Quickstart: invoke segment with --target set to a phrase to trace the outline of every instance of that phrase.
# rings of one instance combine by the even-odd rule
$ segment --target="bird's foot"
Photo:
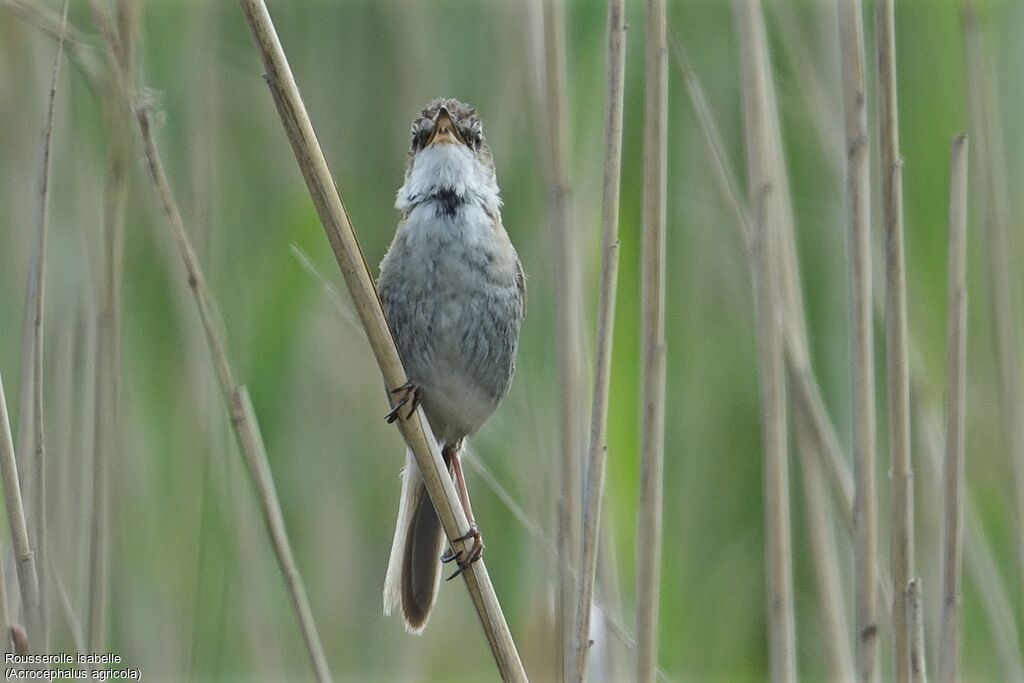
[[[453,545],[441,558],[441,562],[446,563],[455,561],[458,568],[445,581],[450,581],[464,572],[472,564],[481,559],[485,546],[482,540],[482,536],[475,522],[470,525],[470,531],[462,536],[453,540],[454,542],[467,541],[472,539],[473,543],[465,553],[455,550]]]
[[[386,414],[385,419],[388,424],[392,424],[400,417],[402,408],[408,406],[408,410],[404,417],[407,421],[413,415],[420,403],[421,393],[421,388],[410,380],[404,384],[390,391],[389,393],[398,396],[398,400],[389,412]]]

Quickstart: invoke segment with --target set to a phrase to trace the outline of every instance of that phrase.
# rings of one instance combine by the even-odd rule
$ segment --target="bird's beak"
[[[464,143],[446,108],[442,107],[439,112],[432,132],[426,146],[443,143]]]

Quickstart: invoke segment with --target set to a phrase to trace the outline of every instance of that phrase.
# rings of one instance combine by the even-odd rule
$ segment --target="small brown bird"
[[[525,303],[525,284],[522,266],[503,226],[493,160],[475,109],[455,99],[436,99],[414,120],[404,183],[397,195],[396,207],[403,214],[392,243],[380,266],[379,291],[384,309],[410,381],[393,392],[399,399],[387,419],[405,419],[421,403],[458,489],[472,529],[473,547],[464,556],[448,553],[442,558],[443,530],[411,452],[407,454],[398,517],[384,589],[384,614],[389,615],[400,605],[407,631],[418,634],[425,626],[438,591],[442,561],[457,561],[459,574],[478,558],[484,547],[474,520],[460,460],[465,438],[475,432],[495,410],[510,386]]]

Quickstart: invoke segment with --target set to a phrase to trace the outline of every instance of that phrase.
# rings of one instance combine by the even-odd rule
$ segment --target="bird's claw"
[[[409,409],[403,419],[409,420],[420,404],[420,388],[411,381],[407,381],[406,383],[388,392],[392,394],[401,396],[391,410],[385,415],[385,419],[388,424],[392,424],[400,417],[402,408],[408,405]]]
[[[460,575],[474,563],[481,559],[484,548],[485,548],[480,531],[475,523],[471,523],[469,532],[453,540],[453,542],[466,541],[472,539],[473,543],[465,554],[461,551],[456,551],[453,545],[441,558],[441,563],[456,562],[457,568],[445,581],[449,581]]]

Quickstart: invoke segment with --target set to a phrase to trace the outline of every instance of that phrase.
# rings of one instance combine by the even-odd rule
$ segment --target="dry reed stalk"
[[[131,153],[132,115],[120,91],[134,79],[134,49],[138,4],[127,0],[117,2],[117,24],[109,21],[102,6],[94,0],[90,4],[95,25],[103,36],[107,47],[109,70],[98,91],[102,96],[104,114],[110,135],[103,213],[102,281],[97,312],[96,372],[94,410],[92,492],[89,550],[89,594],[86,636],[90,651],[102,651],[106,639],[109,581],[109,545],[111,506],[110,481],[111,464],[119,451],[121,326],[122,314],[123,248]]]
[[[967,527],[964,540],[965,544],[967,566],[986,612],[991,626],[991,635],[1007,681],[1024,681],[1024,664],[1020,647],[1020,631],[1014,615],[1010,594],[996,561],[992,546],[985,534],[977,508],[970,496],[965,496],[965,508]]]
[[[385,387],[399,387],[408,380],[380,305],[372,277],[331,174],[266,6],[262,0],[239,0],[264,65],[266,79],[292,148],[374,354],[382,371]],[[449,540],[463,536],[470,528],[454,485],[444,466],[435,440],[431,437],[421,408],[409,419],[396,422],[414,455],[426,487]],[[481,559],[462,574],[503,680],[526,681],[526,675],[484,563]],[[456,552],[469,550],[466,541],[453,542]]]
[[[10,526],[16,562],[16,568],[23,610],[30,619],[35,612],[34,606],[38,604],[38,576],[35,555],[32,550],[28,532],[15,453],[2,377],[0,373],[0,479],[2,477],[8,522]]]
[[[99,87],[101,66],[94,48],[90,44],[90,37],[66,21],[61,14],[40,3],[27,0],[0,0],[0,7],[5,7],[23,20],[37,27],[44,33],[57,40],[64,40],[69,59],[81,72],[93,92],[98,94],[102,91]]]
[[[758,58],[765,65],[764,94],[766,106],[764,111],[768,158],[771,172],[776,181],[772,191],[778,199],[772,203],[779,236],[778,252],[780,272],[779,286],[782,294],[782,309],[787,351],[787,355],[792,356],[794,364],[809,369],[811,364],[804,304],[797,255],[795,218],[782,137],[776,90],[772,68],[772,59],[769,53],[764,15],[763,10],[753,13],[748,39],[753,40],[759,34],[761,38],[755,40],[760,54]]]
[[[37,278],[35,270],[37,259],[34,253],[27,272],[23,316],[23,325],[20,386],[20,392],[18,402],[18,421],[16,434],[16,452],[21,460],[24,503],[25,508],[29,513],[26,519],[34,547],[37,541],[35,494],[36,490],[33,479],[36,472],[34,437],[35,422],[33,413],[35,408],[33,397],[35,382],[34,374],[35,362],[35,309]],[[26,606],[22,606],[23,614],[22,618],[26,620],[26,626],[30,632],[32,618],[25,610]],[[33,251],[37,251],[37,244],[33,244]]]
[[[998,570],[993,550],[980,525],[969,490],[964,492],[969,530],[965,538],[967,568],[979,589],[984,609],[991,625],[1004,671],[1008,680],[1024,679],[1024,665],[1017,647],[1017,631],[1008,590]],[[853,534],[853,483],[851,474],[847,469],[835,429],[827,412],[818,383],[811,369],[800,364],[792,343],[795,330],[787,338],[787,359],[792,386],[796,394],[796,414],[806,416],[810,423],[810,436],[824,460],[846,526]],[[685,58],[685,53],[680,53],[681,66],[702,132],[709,149],[720,188],[737,218],[744,247],[749,252],[750,219],[736,189],[735,173],[730,167],[715,120],[708,107],[697,77]],[[938,448],[933,446],[935,426],[929,422],[924,427],[926,452],[935,455]],[[888,604],[889,582],[884,579],[885,568],[879,565],[879,596]],[[912,366],[912,382],[921,384],[920,369]],[[925,459],[929,468],[939,466],[934,461]],[[912,354],[916,347],[911,337],[909,344]],[[923,660],[917,671],[924,673]],[[921,415],[920,406],[914,415]]]
[[[938,679],[945,683],[952,683],[960,679],[960,624],[961,574],[963,555],[963,505],[966,411],[966,337],[967,315],[966,262],[967,186],[967,139],[961,135],[953,140],[951,155],[948,285],[946,420],[945,456],[943,469],[944,497],[943,515],[942,616],[938,654]]]
[[[226,345],[216,327],[213,300],[170,188],[159,151],[153,137],[148,108],[133,104],[143,142],[150,177],[159,196],[162,209],[167,217],[187,272],[189,286],[195,298],[221,389],[247,469],[253,481],[270,538],[296,614],[307,651],[317,680],[328,682],[331,678],[303,583],[298,572],[270,472],[269,464],[257,423],[244,386],[235,382],[226,351]]]
[[[854,535],[853,480],[823,399],[808,353],[808,331],[802,314],[786,315],[786,361],[790,384],[794,392],[794,415],[805,422],[803,439],[798,441],[798,446],[823,462],[841,513],[841,517],[850,535]],[[752,254],[753,225],[739,191],[735,172],[730,163],[698,76],[693,69],[681,43],[674,41],[676,55],[698,123],[705,141],[719,188],[733,212],[749,270],[753,273]],[[838,556],[835,544],[814,544],[815,563],[819,585],[841,585]],[[842,601],[822,600],[820,604],[825,625],[844,626],[830,629],[830,652],[846,651],[845,616]],[[799,268],[795,258],[785,257],[782,263],[782,279],[790,284],[783,292],[800,292]],[[880,565],[878,569],[878,595],[883,604],[891,605],[891,588],[886,569]],[[850,680],[854,675],[842,664],[850,658],[846,655],[832,658],[840,680]],[[810,517],[812,525],[823,524],[829,515],[827,509],[817,509]],[[781,231],[785,240],[791,242],[795,237],[795,231],[791,225]],[[802,300],[787,300],[787,308],[802,308]],[[774,146],[781,149],[781,139],[773,136]],[[783,226],[787,225],[785,216],[792,216],[792,211],[783,213]],[[793,244],[784,254],[796,254]],[[822,575],[823,569],[832,572],[831,576]],[[822,529],[831,538],[831,529]],[[772,83],[769,79],[768,88],[772,93]]]
[[[792,582],[792,557],[789,500],[787,426],[781,273],[780,207],[776,189],[784,180],[777,175],[776,151],[772,148],[772,111],[774,103],[769,90],[770,68],[760,0],[736,0],[734,10],[740,42],[741,85],[747,166],[749,206],[757,208],[751,244],[751,270],[755,304],[761,403],[767,582],[767,613],[771,678],[775,681],[794,681],[796,677],[796,645]]]
[[[480,477],[484,484],[490,488],[532,538],[539,548],[543,550],[547,558],[556,566],[560,559],[558,549],[550,534],[517,503],[514,495],[503,486],[494,472],[471,451],[467,451],[466,462]],[[615,603],[611,595],[607,595],[604,602],[599,598],[594,598],[593,603],[599,609],[608,631],[632,652],[636,653],[638,645],[635,638],[622,621],[613,611]],[[670,681],[665,671],[659,666],[657,673],[658,681]],[[576,573],[577,569],[566,565],[559,570]],[[607,526],[601,526],[602,533],[607,532]],[[600,554],[604,553],[604,546],[600,545]],[[598,581],[602,580],[599,574]]]
[[[842,520],[853,538],[855,534],[854,491],[853,476],[845,464],[844,457],[835,428],[827,411],[817,379],[809,368],[799,366],[794,361],[790,361],[789,369],[796,410],[807,418],[815,447],[823,459],[842,514]],[[885,585],[885,594],[889,595],[890,586]],[[880,595],[883,588],[880,584],[879,589]]]
[[[258,426],[244,387],[235,382],[224,342],[215,324],[215,305],[168,181],[160,153],[153,136],[148,105],[139,102],[133,85],[128,56],[129,45],[119,39],[111,20],[97,2],[92,6],[97,26],[106,39],[117,74],[116,79],[126,104],[135,116],[151,181],[179,251],[186,271],[188,285],[195,299],[217,377],[236,438],[257,492],[267,529],[288,590],[315,676],[318,681],[330,681],[331,677],[303,584],[297,569],[270,474],[269,465]]]
[[[90,515],[88,609],[86,617],[86,633],[90,651],[100,651],[105,641],[107,617],[107,597],[109,589],[109,452],[114,441],[113,407],[111,374],[114,363],[114,355],[110,348],[112,337],[111,325],[108,311],[101,311],[98,317],[94,392],[93,467],[91,487],[92,499]],[[105,221],[118,220],[118,214],[106,214]]]
[[[964,558],[969,575],[980,598],[980,603],[989,621],[991,637],[1006,681],[1024,681],[1024,663],[1019,645],[1020,634],[1006,582],[999,569],[995,553],[982,525],[980,516],[969,489],[965,486],[963,496],[964,513],[966,525],[964,536]],[[923,401],[913,401],[915,420],[920,426],[922,450],[927,456],[923,461],[927,466],[926,473],[937,480],[942,469],[944,442],[942,419],[924,405]],[[917,393],[917,385],[925,383],[915,374],[911,390]]]
[[[600,654],[601,669],[606,672],[606,679],[612,681],[627,680],[630,675],[635,648],[631,648],[614,633],[612,622],[620,621],[624,611],[621,590],[619,555],[612,530],[608,524],[601,524],[599,531],[600,538],[598,546],[597,572],[595,586],[595,594],[603,597],[603,605],[595,597],[594,608],[599,610],[600,618],[592,621],[599,629],[598,634],[606,644]],[[663,677],[664,673],[660,667],[657,674],[660,681]],[[605,614],[609,610],[613,610],[614,614]]]
[[[752,263],[752,245],[754,229],[753,223],[746,206],[720,132],[707,100],[706,94],[684,46],[674,31],[670,39],[672,51],[684,80],[686,91],[707,149],[716,181],[729,209],[733,212],[740,245],[743,249],[748,265]]]
[[[759,186],[761,195],[758,224],[758,236],[755,243],[757,318],[762,415],[764,486],[766,533],[767,598],[772,681],[796,681],[796,643],[792,580],[792,545],[790,524],[786,395],[784,357],[778,284],[775,229],[769,216],[772,186],[766,183]]]
[[[857,674],[860,681],[873,682],[879,679],[879,647],[876,592],[877,572],[877,509],[875,467],[875,434],[874,367],[872,311],[869,157],[867,125],[862,13],[860,0],[839,0],[838,25],[841,48],[847,157],[847,190],[851,369],[853,388],[853,441],[855,492],[854,506],[855,528]]]
[[[231,396],[231,418],[236,428],[259,501],[264,520],[270,534],[285,582],[299,621],[316,677],[321,681],[330,681],[331,677],[302,579],[295,561],[262,436],[247,388],[243,385],[234,385]]]
[[[4,643],[4,652],[13,651],[13,641],[11,637],[13,624],[10,615],[10,607],[8,601],[5,572],[3,567],[5,558],[0,545],[0,627],[6,635],[0,636],[0,642]]]
[[[493,472],[468,448],[464,456],[466,465],[477,473],[482,481],[497,497],[524,529],[556,568],[561,559],[556,542],[540,523],[529,515]],[[593,606],[598,608],[608,632],[633,653],[637,650],[637,642],[620,618],[621,607],[612,576],[602,576],[602,572],[614,573],[599,567],[598,584],[606,587],[605,602],[597,597],[593,597]],[[305,252],[293,244],[291,250],[296,259],[311,276],[316,279],[334,308],[346,324],[351,325],[366,339],[365,332],[355,314],[334,287],[320,271]],[[599,544],[599,566],[605,553],[606,541],[611,540],[607,526],[601,526],[602,539]],[[666,682],[670,680],[664,670],[660,666],[657,672],[658,680]],[[579,581],[577,568],[566,565],[558,569],[576,574]],[[609,556],[614,556],[614,551],[609,549]]]
[[[841,450],[834,426],[827,412],[818,382],[810,363],[806,325],[791,315],[788,321],[787,352],[791,380],[796,390],[796,410],[805,413],[810,421],[811,433],[827,465],[826,470],[836,494],[841,502],[840,508],[851,535],[856,535],[854,519],[854,483]],[[837,147],[842,150],[843,142],[836,143],[830,125],[832,108],[825,93],[826,89],[807,67],[810,58],[799,39],[799,32],[793,29],[797,19],[787,2],[777,1],[775,5],[780,14],[779,22],[783,48],[788,52],[794,69],[799,76],[798,82],[809,91],[809,105],[814,115],[814,127],[819,134],[830,161],[834,156],[831,152]],[[884,626],[893,598],[888,568],[879,563],[876,570],[878,598],[884,607],[878,617]],[[788,247],[784,268],[795,273],[795,279],[787,279],[790,291],[799,291],[799,278],[795,257],[795,246],[792,230],[784,230]],[[881,299],[874,302],[881,308]]]
[[[625,15],[624,0],[608,0],[608,46],[605,142],[602,211],[602,264],[597,335],[597,353],[586,482],[584,493],[581,564],[576,620],[574,680],[585,681],[587,677],[591,609],[596,578],[607,455],[607,423],[610,386],[619,254],[618,229],[619,218],[625,53]]]
[[[2,543],[0,545],[0,629],[3,629],[2,633],[7,635],[0,635],[0,642],[5,644],[5,652],[9,651],[13,651],[13,641],[11,637],[12,632],[11,628],[13,625],[7,592],[6,573],[4,569],[6,560],[4,556]],[[3,400],[2,391],[2,380],[0,380],[0,400]],[[1,451],[4,446],[0,446]]]
[[[794,402],[797,411],[804,414],[808,422],[813,447],[824,461],[843,513],[843,519],[853,534],[853,483],[825,405],[806,351],[808,343],[806,326],[795,322],[803,319],[801,315],[787,315],[786,359],[791,381],[796,391]],[[710,156],[715,177],[723,196],[734,215],[739,238],[751,273],[753,268],[752,259],[753,223],[743,200],[719,130],[709,106],[702,86],[681,43],[675,41],[676,56],[687,87],[687,91]],[[791,290],[799,291],[799,270],[795,261],[783,263],[783,278],[795,282],[789,286]],[[782,231],[788,237],[793,231]],[[787,300],[787,307],[795,305]],[[782,141],[774,141],[777,147]]]
[[[637,543],[637,680],[643,683],[655,680],[657,667],[658,616],[662,533],[666,363],[665,324],[665,271],[668,98],[667,67],[667,10],[665,0],[647,0],[645,16],[645,61],[644,114],[643,229],[641,251],[642,350],[641,389],[642,402],[640,484]]]
[[[87,652],[86,643],[82,631],[80,621],[75,613],[70,597],[64,584],[55,568],[51,566],[50,569],[55,591],[59,600],[66,624],[76,651],[79,652]]]
[[[812,553],[819,606],[830,675],[829,680],[837,682],[854,680],[854,666],[849,646],[843,585],[840,564],[832,522],[833,514],[828,500],[824,474],[814,437],[806,415],[800,411],[794,411],[795,431],[800,462],[809,543]]]
[[[896,69],[894,0],[880,0],[876,6],[876,30],[878,81],[879,142],[881,161],[882,211],[884,219],[886,347],[888,430],[891,476],[891,552],[893,591],[893,611],[896,660],[896,681],[906,683],[911,679],[911,651],[915,636],[904,595],[914,575],[914,499],[910,428],[910,404],[906,284],[904,242],[902,180],[902,161],[899,154],[899,136]]]
[[[579,567],[580,557],[582,496],[581,479],[583,448],[585,385],[580,314],[582,297],[577,224],[575,219],[570,168],[571,129],[568,118],[567,67],[565,48],[565,9],[563,0],[542,0],[543,13],[545,109],[548,144],[550,196],[555,288],[559,293],[555,300],[556,327],[555,342],[559,376],[559,456],[556,463],[556,534],[564,562],[559,564]],[[575,680],[576,651],[583,643],[575,643],[578,588],[575,573],[560,572],[558,586],[558,613],[562,678],[567,681]]]
[[[799,349],[806,348],[806,341],[797,343],[801,335],[806,339],[806,327],[799,324],[803,316],[789,316],[791,330],[785,339],[788,352],[785,357],[793,383],[797,372],[814,385],[810,402],[795,401],[797,444],[802,461],[802,474],[810,531],[814,539],[811,546],[819,592],[825,598],[820,601],[823,625],[827,634],[826,643],[836,680],[852,680],[852,663],[847,643],[845,610],[842,599],[840,565],[823,484],[824,480],[819,460],[824,457],[839,491],[843,490],[843,482],[848,482],[849,496],[845,511],[852,518],[852,483],[843,463],[843,458],[834,435],[827,426],[828,419],[809,365],[809,357],[803,370],[798,368],[795,359],[801,355]],[[753,281],[755,264],[752,249],[753,227],[716,123],[698,76],[692,66],[682,43],[676,39],[672,46],[709,155],[719,188],[733,214],[749,272]],[[795,260],[784,264],[780,277],[795,283],[794,289],[798,289],[799,273],[789,271],[797,267]],[[750,30],[763,25],[763,15],[754,14],[754,24],[742,30]],[[749,36],[743,36],[741,42],[765,44]],[[808,405],[815,408],[813,415],[807,410]],[[763,60],[770,64],[770,59],[765,53]],[[773,138],[773,144],[780,145],[781,141]],[[771,92],[771,81],[766,86]]]
[[[998,370],[999,402],[1003,436],[1015,482],[1016,504],[1016,539],[1024,539],[1024,399],[1021,394],[1024,377],[1022,372],[1020,351],[1024,344],[1019,331],[1021,303],[1011,261],[1013,245],[1009,235],[1011,221],[1005,145],[1000,114],[1000,95],[993,61],[987,49],[974,0],[963,0],[963,16],[965,75],[971,138],[974,142],[978,203],[983,209],[985,254],[994,343]],[[1018,586],[1024,588],[1024,542],[1017,542]],[[1024,593],[1018,593],[1018,609],[1022,604]]]
[[[915,577],[908,582],[904,595],[909,626],[913,636],[910,646],[909,660],[910,672],[910,680],[914,683],[924,683],[927,679],[925,651],[924,625],[920,581],[920,577]]]
[[[37,566],[39,570],[39,601],[35,621],[39,632],[34,633],[42,652],[49,652],[49,634],[47,608],[48,568],[46,554],[47,534],[46,459],[44,424],[44,383],[43,378],[45,287],[46,253],[49,222],[49,192],[51,177],[53,126],[57,88],[63,54],[67,24],[68,0],[65,0],[56,54],[52,71],[44,128],[41,166],[37,231],[34,258],[29,275],[35,279],[29,291],[30,299],[26,307],[31,309],[32,349],[29,353],[32,380],[30,392],[32,432],[34,497]]]
[[[778,31],[780,47],[793,74],[792,82],[805,93],[805,101],[811,125],[822,144],[825,159],[830,170],[838,176],[843,173],[844,159],[843,141],[836,133],[835,123],[841,119],[841,113],[833,100],[830,84],[820,77],[821,56],[813,52],[813,44],[806,32],[805,18],[807,13],[818,13],[820,22],[834,27],[834,18],[827,16],[830,7],[827,2],[804,5],[786,0],[767,0],[775,19],[772,24]]]
[[[840,500],[844,519],[852,529],[853,486],[851,477],[843,465],[835,431],[826,412],[816,380],[810,375],[799,374],[796,386],[799,399],[814,417],[814,432],[823,447],[837,455],[828,459],[830,476]],[[985,567],[994,567],[992,548],[983,535],[974,538],[968,533],[968,568],[983,587],[983,595],[988,597],[983,602],[994,633],[999,636],[998,643],[1008,639],[1003,637],[1013,620],[1006,610],[1006,601],[996,597],[1009,595],[1004,583],[997,571],[985,571]],[[830,149],[833,138],[828,127],[818,121],[823,117],[828,118],[827,109],[819,104],[821,89],[802,77],[797,80],[812,91],[810,98],[816,121],[815,127],[825,148]],[[1020,657],[1015,648],[1000,646],[1006,671],[1020,671]],[[889,581],[885,580],[885,567],[879,566],[879,595],[883,597],[883,603],[888,604]],[[799,52],[799,45],[794,47],[795,33],[783,31],[783,46],[795,55]],[[801,60],[794,57],[794,68],[806,74],[810,72],[802,68]],[[976,92],[970,99],[971,105],[978,105],[982,100]],[[792,20],[791,13],[780,22],[784,30]],[[973,29],[973,14],[966,13],[967,27]],[[781,12],[788,12],[788,4],[780,1],[777,5]],[[985,204],[989,210],[993,210],[994,202]],[[970,503],[970,492],[966,491],[965,498]],[[876,299],[876,306],[881,308],[881,299]],[[977,556],[971,553],[972,546],[978,552]],[[989,577],[984,582],[979,577],[983,575]],[[975,35],[969,32],[968,43]],[[913,352],[914,347],[912,338],[909,345]],[[920,372],[912,367],[912,373]],[[832,467],[833,462],[840,466]]]
[[[23,605],[28,632],[34,640],[38,637],[43,652],[47,651],[47,635],[44,623],[45,565],[42,560],[45,537],[45,451],[43,437],[43,332],[45,269],[49,211],[50,160],[52,151],[53,120],[58,77],[67,33],[67,7],[65,3],[64,13],[55,23],[53,30],[58,39],[56,55],[52,71],[43,131],[39,186],[39,198],[33,258],[28,269],[24,313],[22,368],[18,437],[18,447],[26,472],[25,484],[29,491],[25,494],[26,507],[31,509],[29,529],[36,547],[37,567],[41,570],[37,577],[39,604]]]

